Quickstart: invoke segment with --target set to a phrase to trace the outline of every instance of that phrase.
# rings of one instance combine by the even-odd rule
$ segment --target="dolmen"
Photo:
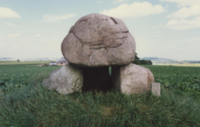
[[[118,90],[126,94],[140,94],[151,90],[151,85],[154,81],[154,77],[151,71],[147,68],[131,63],[134,59],[135,55],[136,46],[134,38],[126,26],[124,22],[120,19],[100,14],[91,14],[85,16],[81,18],[73,25],[64,39],[61,45],[62,55],[63,53],[64,58],[70,63],[66,65],[50,73],[50,74],[47,78],[43,80],[43,85],[51,90],[55,89],[58,93],[63,94],[68,94],[76,92],[88,91],[93,90],[99,90],[106,91],[114,89]]]

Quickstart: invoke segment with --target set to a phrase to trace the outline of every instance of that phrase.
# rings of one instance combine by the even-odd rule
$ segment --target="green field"
[[[0,84],[1,84],[0,88],[0,92],[2,93],[12,92],[17,90],[21,88],[21,87],[28,86],[32,80],[36,77],[38,77],[38,75],[47,76],[51,71],[56,69],[60,67],[58,66],[40,67],[38,65],[46,63],[49,63],[47,62],[20,62],[16,64],[13,64],[12,62],[5,65],[0,65]]]
[[[48,61],[32,61],[20,62],[16,62],[12,61],[14,62],[6,61],[0,61],[0,65],[29,65],[27,64],[36,65],[43,64],[47,64],[50,62]]]
[[[60,95],[54,91],[49,91],[40,84],[44,78],[46,78],[51,71],[59,68],[58,66],[44,67],[35,66],[42,63],[37,63],[22,64],[9,64],[0,65],[0,127],[32,127],[30,126],[38,127],[42,126],[47,127],[64,127],[68,126],[73,127],[92,126],[97,127],[112,126],[116,127],[131,126],[139,127],[150,126],[154,127],[157,126],[191,126],[196,127],[200,126],[200,67],[188,67],[166,66],[144,66],[151,70],[155,77],[155,81],[161,83],[161,97],[156,97],[148,93],[140,95],[135,95],[127,96],[117,91],[113,91],[105,93],[98,92],[94,93],[90,92],[84,93],[76,93],[69,95]]]
[[[164,66],[176,66],[189,67],[200,67],[200,64],[196,63],[198,64],[186,63],[181,63],[183,64],[179,63],[170,63],[172,64],[168,63],[170,64],[164,64],[162,65]],[[161,65],[163,64],[156,64],[154,65]]]

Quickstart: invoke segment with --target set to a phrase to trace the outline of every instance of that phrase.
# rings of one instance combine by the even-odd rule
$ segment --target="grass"
[[[31,81],[35,78],[34,77],[40,74],[46,74],[46,76],[52,71],[60,67],[58,66],[41,67],[37,66],[39,64],[35,62],[35,64],[33,63],[29,64],[25,64],[7,65],[0,65],[0,93],[2,92],[6,94],[9,93],[11,93],[20,89],[23,87],[30,85]]]
[[[151,127],[160,126],[182,126],[180,127],[188,126],[192,126],[196,127],[200,126],[200,116],[199,118],[200,111],[199,102],[186,94],[180,92],[179,94],[163,89],[161,97],[156,97],[148,93],[141,95],[135,95],[127,96],[119,92],[115,91],[109,92],[104,94],[102,93],[93,93],[89,92],[85,93],[75,93],[67,96],[61,95],[53,91],[49,91],[44,88],[40,83],[41,79],[38,83],[38,80],[33,83],[36,85],[31,85],[21,90],[20,92],[9,94],[5,96],[1,96],[0,111],[0,126],[6,126],[35,127],[45,126],[46,127],[84,127],[88,126],[95,127],[109,127],[113,126],[114,127],[131,126],[135,127],[142,126],[153,126]]]
[[[156,127],[160,126],[165,127],[177,126],[184,127],[200,127],[200,99],[199,95],[193,95],[188,92],[184,92],[178,89],[172,89],[164,86],[164,84],[172,84],[175,82],[179,82],[183,84],[186,80],[182,81],[181,77],[188,76],[188,78],[197,76],[197,81],[200,71],[198,67],[194,67],[185,68],[187,67],[157,66],[145,66],[150,69],[154,74],[156,81],[161,82],[162,87],[161,96],[159,97],[154,96],[149,93],[138,95],[132,95],[128,96],[123,94],[118,91],[113,91],[105,93],[97,92],[74,93],[69,95],[61,95],[54,91],[50,91],[43,87],[41,83],[43,79],[47,77],[50,72],[59,67],[41,67],[25,65],[2,65],[0,68],[0,76],[4,73],[11,75],[18,72],[25,75],[32,72],[32,78],[30,78],[29,84],[16,91],[5,94],[0,94],[0,127],[41,127],[39,126],[47,127],[98,127],[127,127],[131,126],[136,127]]]

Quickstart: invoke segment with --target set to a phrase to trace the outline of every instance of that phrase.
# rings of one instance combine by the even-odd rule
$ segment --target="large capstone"
[[[54,90],[55,89],[58,93],[63,94],[68,94],[76,92],[80,92],[82,91],[83,83],[83,78],[82,73],[79,69],[74,67],[69,64],[66,65],[50,73],[49,77],[43,80],[42,84],[50,90]]]
[[[101,14],[91,14],[81,18],[76,22],[74,26],[72,26],[69,32],[65,38],[64,39],[62,43],[61,49],[62,49],[63,56],[71,63],[83,66],[100,66],[119,65],[123,65],[131,63],[134,59],[135,55],[135,41],[132,35],[131,34],[123,21],[117,18],[111,17],[106,16]]]

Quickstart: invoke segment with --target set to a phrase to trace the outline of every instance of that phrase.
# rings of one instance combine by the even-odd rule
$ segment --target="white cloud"
[[[41,33],[40,35],[39,33],[35,35],[36,38],[41,37]]]
[[[100,13],[111,16],[120,18],[129,17],[140,17],[148,15],[152,15],[159,14],[165,11],[165,10],[162,5],[154,5],[154,7],[151,3],[147,2],[141,2],[143,3],[137,2],[135,2],[131,4],[123,4],[115,8],[108,10],[106,10],[106,9],[101,12]]]
[[[178,30],[183,30],[195,28],[200,27],[200,17],[190,20],[180,19],[173,19],[167,22],[166,26],[165,27],[169,29]]]
[[[172,13],[173,14],[171,14],[167,16],[168,18],[183,19],[195,16],[200,16],[200,4],[198,5],[199,4],[188,7],[183,7],[177,11]]]
[[[6,23],[7,26],[12,27],[16,27],[16,25],[12,23]]]
[[[20,37],[22,35],[20,34],[12,34],[8,35],[8,37]]]
[[[0,7],[0,18],[21,18],[21,16],[17,13],[11,9],[10,8]]]
[[[43,18],[42,22],[55,22],[68,19],[73,17],[76,15],[74,14],[69,14],[65,15],[59,15],[61,16],[55,15],[45,15]]]
[[[128,1],[129,0],[117,0],[113,1],[114,5],[116,3],[120,3]]]
[[[20,48],[22,46],[17,45],[13,45],[13,48],[16,49]]]
[[[167,28],[175,30],[184,30],[189,29],[196,28],[200,27],[200,0],[160,0],[163,1],[177,3],[180,8],[180,9],[176,11],[169,15],[167,15],[167,18],[171,18],[170,19],[165,26]]]
[[[162,1],[174,3],[177,3],[179,7],[188,6],[190,6],[200,4],[200,0],[159,0]]]

